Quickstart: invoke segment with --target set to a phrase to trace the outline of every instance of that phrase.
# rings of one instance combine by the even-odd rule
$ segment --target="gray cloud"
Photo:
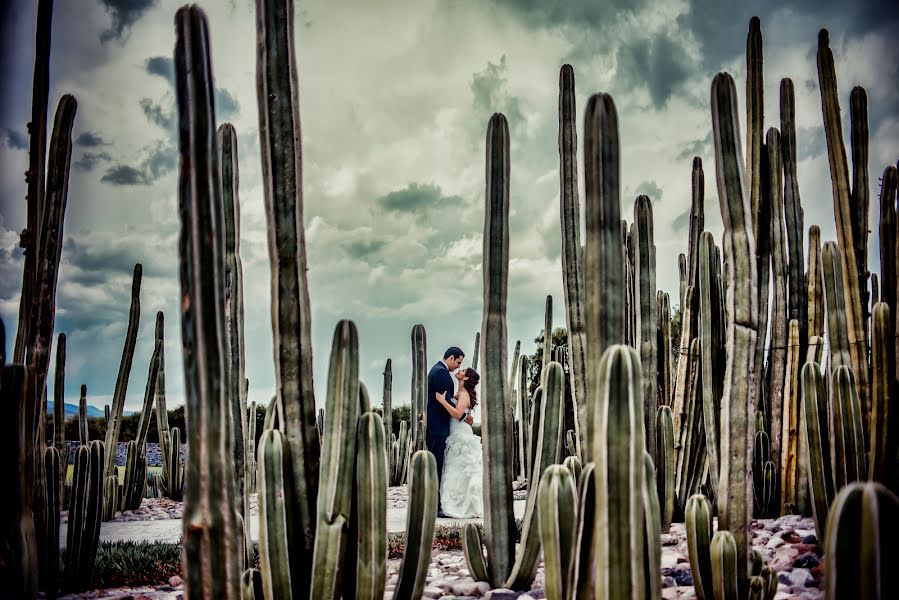
[[[170,86],[174,87],[174,71],[173,60],[171,57],[155,56],[146,60],[145,64],[145,68],[148,73],[162,77],[168,82]]]
[[[692,63],[683,46],[667,34],[659,34],[647,40],[638,40],[619,49],[617,76],[621,79],[631,82],[635,87],[646,87],[656,109],[662,109],[676,90],[689,76]]]
[[[175,130],[175,110],[173,105],[166,107],[147,98],[140,99],[140,107],[149,121],[163,129],[168,133],[174,134]]]
[[[87,147],[93,147],[109,145],[109,142],[105,141],[99,134],[88,131],[80,134],[75,140],[76,145]]]
[[[662,198],[663,192],[662,190],[656,182],[652,180],[647,180],[640,183],[635,190],[635,194],[639,195],[643,194],[648,196],[654,203],[660,202]]]
[[[499,62],[495,64],[489,61],[485,69],[473,74],[470,86],[474,97],[474,106],[487,115],[497,112],[504,113],[513,129],[522,122],[521,99],[508,95],[506,74],[507,68],[506,56],[502,55]]]
[[[376,254],[386,246],[386,242],[382,240],[354,240],[345,246],[346,250],[351,257],[358,259],[367,258],[374,254]]]
[[[712,131],[710,129],[705,138],[695,140],[687,144],[676,157],[678,161],[686,160],[696,156],[708,156],[712,151]]]
[[[173,170],[177,165],[177,150],[174,144],[170,142],[161,142],[155,146],[150,148],[146,155],[137,166],[124,165],[120,164],[109,168],[100,180],[103,182],[120,186],[143,185],[150,185]]]
[[[73,163],[73,166],[77,169],[84,171],[92,171],[96,166],[102,162],[108,162],[112,160],[112,156],[108,153],[104,151],[99,152],[84,152],[78,160]]]
[[[377,199],[375,203],[386,211],[390,212],[415,214],[420,216],[434,209],[442,209],[462,201],[458,196],[445,197],[438,186],[431,184],[421,184],[413,182],[403,189],[391,192]]]
[[[103,43],[112,40],[121,40],[125,34],[144,14],[147,10],[157,5],[157,0],[99,0],[107,12],[112,18],[112,23],[110,28],[102,32],[100,38]]]
[[[224,121],[230,118],[239,111],[239,104],[227,89],[217,88],[215,95],[215,102],[216,116],[219,121]]]
[[[532,26],[548,26],[555,27],[565,25],[574,25],[592,27],[596,27],[607,21],[620,11],[633,12],[648,5],[650,0],[636,0],[632,2],[625,0],[569,0],[565,2],[546,2],[542,0],[493,0],[498,4],[506,6]]]
[[[672,229],[676,232],[684,231],[689,223],[690,215],[690,210],[688,210],[676,217],[672,222]]]
[[[18,131],[11,128],[5,128],[4,132],[6,140],[6,144],[9,148],[19,150],[28,150],[28,141],[25,135]]]

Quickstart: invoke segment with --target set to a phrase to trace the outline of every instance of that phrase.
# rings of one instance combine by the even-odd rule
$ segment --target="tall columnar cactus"
[[[796,143],[794,86],[791,79],[785,78],[780,81],[780,145],[783,168],[783,209],[788,250],[788,319],[798,321],[800,346],[804,350],[808,337],[805,295],[804,289],[803,240],[804,216],[800,198],[797,173],[797,148]],[[798,378],[796,384],[798,388]]]
[[[891,319],[891,308],[884,303],[879,303],[874,306],[872,317],[872,373],[870,421],[868,428],[870,435],[868,466],[868,479],[884,482],[895,468],[898,430],[893,424],[896,420],[896,415],[890,412],[899,410],[895,405],[891,408],[890,392],[892,383],[890,376],[891,354],[896,351],[894,341],[889,338]]]
[[[289,508],[293,521],[303,534],[296,541],[311,555],[315,531],[316,511],[315,506],[319,485],[320,442],[315,419],[311,325],[303,210],[301,141],[299,91],[294,41],[294,2],[290,0],[256,0],[257,62],[256,72],[263,185],[268,226],[268,242],[272,276],[272,320],[277,402],[283,415],[282,428],[291,447],[293,462],[291,487],[297,504]],[[309,590],[311,561],[301,564],[300,582],[293,584],[301,591]]]
[[[163,483],[168,476],[167,467],[169,460],[167,455],[168,451],[165,440],[170,436],[170,431],[166,401],[165,384],[165,320],[163,311],[158,311],[156,315],[155,330],[155,348],[158,348],[158,364],[155,391],[155,411],[158,437],[161,449],[162,459],[162,477]]]
[[[610,95],[596,94],[589,98],[584,117],[584,151],[586,244],[584,273],[588,275],[585,279],[585,315],[587,343],[586,359],[588,365],[598,365],[606,348],[624,342],[625,321],[624,308],[625,282],[623,268],[623,251],[620,222],[620,152],[617,111]],[[595,368],[587,368],[587,391],[595,399],[597,373]],[[587,426],[591,436],[595,429],[594,414],[596,402],[587,401]],[[591,441],[584,457],[585,461],[593,460],[592,451],[596,441]]]
[[[505,582],[511,572],[515,550],[515,530],[512,493],[513,450],[512,445],[512,413],[507,388],[507,334],[506,315],[509,251],[509,190],[510,166],[508,125],[505,117],[498,113],[491,116],[486,137],[486,177],[485,220],[483,242],[483,269],[484,289],[483,314],[481,330],[484,344],[482,372],[482,395],[491,400],[485,404],[482,419],[482,438],[485,461],[484,478],[484,511],[489,580],[493,585],[498,586]]]
[[[66,538],[65,571],[63,588],[67,591],[81,591],[89,588],[93,574],[99,539],[103,498],[104,447],[101,441],[95,440],[88,445],[83,444],[76,450],[72,483],[71,505],[69,509]]]
[[[350,521],[353,493],[357,422],[360,411],[360,399],[358,336],[354,322],[345,320],[338,323],[334,333],[328,376],[327,409],[325,415],[325,430],[323,438],[320,486],[317,500],[318,518],[313,558],[311,596],[315,598],[334,598],[340,590],[344,554],[348,547],[347,527]],[[299,554],[294,560],[307,561]]]
[[[532,398],[528,390],[529,380],[529,359],[525,354],[520,357],[519,375],[517,387],[518,426],[519,430],[518,439],[521,475],[526,480],[529,476],[530,452],[530,423],[533,405]]]
[[[266,429],[259,440],[257,481],[259,500],[259,562],[264,598],[291,598],[292,585],[299,585],[299,558],[295,555],[291,556],[289,550],[295,529],[290,529],[289,511],[293,498],[291,483],[292,455],[286,436],[278,429]]]
[[[59,333],[57,337],[56,356],[54,379],[54,394],[53,439],[51,445],[55,446],[58,451],[64,454],[65,450],[65,411],[64,400],[66,349],[66,337],[65,333]]]
[[[237,530],[234,474],[233,470],[225,362],[223,221],[215,130],[214,92],[206,17],[199,7],[190,6],[179,9],[175,17],[176,33],[175,60],[180,139],[179,210],[182,225],[179,243],[184,371],[189,460],[186,466],[186,493],[183,522],[183,564],[186,575],[186,591],[189,598],[237,598],[240,593],[240,566],[243,549]]]
[[[657,492],[660,508],[661,532],[667,533],[673,520],[675,503],[675,470],[676,464],[673,419],[670,407],[662,405],[657,409],[655,428],[657,433],[656,444],[657,465],[655,473]]]
[[[421,597],[425,584],[428,566],[430,562],[439,493],[435,459],[429,451],[417,451],[412,456],[410,466],[410,499],[407,511],[403,557],[394,594],[394,600]]]
[[[661,600],[661,543],[660,508],[654,478],[655,472],[652,458],[649,453],[644,451],[644,483],[642,495],[645,527],[644,532],[644,555],[643,572],[646,597],[652,600]]]
[[[832,371],[841,366],[852,366],[847,315],[845,303],[845,297],[842,291],[845,278],[843,267],[842,253],[840,248],[835,242],[826,242],[823,247],[822,257],[826,305],[827,331],[829,340],[830,360]]]
[[[164,471],[166,472],[166,476],[162,481],[162,492],[165,497],[175,501],[179,501],[183,498],[184,488],[184,466],[181,460],[181,434],[179,428],[173,427],[164,439],[163,444],[168,450],[163,457],[165,461]]]
[[[60,550],[59,542],[60,518],[62,495],[62,483],[60,479],[61,467],[60,454],[56,447],[50,446],[43,449],[40,475],[43,479],[45,492],[42,496],[43,504],[35,508],[42,513],[43,532],[44,540],[38,540],[40,571],[40,587],[51,597],[55,597],[58,589]]]
[[[693,494],[698,492],[702,481],[705,461],[707,457],[706,438],[702,430],[704,415],[701,383],[704,376],[700,359],[700,339],[694,338],[691,343],[689,354],[681,357],[681,361],[688,362],[688,376],[685,397],[684,411],[680,431],[676,431],[679,440],[675,484],[675,492],[679,513],[684,510],[686,500]]]
[[[634,229],[636,233],[635,248],[635,297],[634,310],[636,317],[635,339],[642,366],[644,414],[647,446],[656,463],[659,458],[655,455],[656,449],[655,412],[657,405],[657,383],[656,362],[657,351],[655,298],[656,294],[656,251],[654,241],[652,203],[649,197],[641,195],[636,198],[634,209]]]
[[[131,292],[131,299],[128,324],[122,356],[120,363],[107,424],[104,447],[109,450],[105,453],[105,476],[110,477],[116,475],[115,464],[115,450],[119,437],[123,408],[133,360],[134,352],[140,319],[140,289],[142,277],[142,265],[138,262],[134,268]]]
[[[830,440],[828,433],[828,401],[824,387],[822,371],[818,364],[809,360],[803,367],[801,377],[802,387],[801,391],[805,420],[804,425],[808,459],[807,466],[810,501],[818,538],[823,541],[829,505],[834,495],[834,486],[831,463]]]
[[[681,421],[684,411],[684,405],[687,400],[687,388],[689,381],[687,365],[692,340],[697,336],[697,314],[699,307],[698,297],[699,291],[697,281],[700,237],[704,227],[704,173],[700,157],[694,157],[692,168],[691,187],[692,192],[688,246],[688,253],[686,265],[686,280],[683,284],[681,310],[681,337],[676,351],[679,356],[675,374],[673,406],[675,432],[681,431]]]
[[[683,253],[678,254],[679,288],[679,303],[678,305],[682,315],[685,304],[686,296],[686,288],[688,279],[687,266],[687,256]]]
[[[528,494],[522,528],[521,541],[511,573],[505,586],[517,590],[529,590],[536,573],[540,550],[540,539],[538,521],[538,491],[543,473],[549,466],[559,464],[561,457],[564,411],[564,370],[559,362],[548,362],[545,367],[542,379],[543,394],[538,411],[536,405],[533,419],[537,433],[531,441],[535,451],[528,478]]]
[[[820,228],[816,225],[812,225],[809,229],[808,254],[808,263],[806,275],[807,313],[807,324],[808,340],[815,336],[823,337],[825,333],[824,324],[825,315],[824,296],[823,263],[820,235]]]
[[[864,268],[859,270],[860,261],[859,244],[864,243],[861,232],[867,232],[867,176],[857,172],[850,190],[846,152],[843,141],[842,126],[833,54],[829,46],[829,36],[826,29],[819,33],[817,58],[819,84],[832,185],[835,221],[841,255],[843,295],[845,299],[847,341],[851,364],[857,378],[859,396],[864,417],[868,414],[868,385],[867,340],[864,312],[867,299],[867,287]],[[852,150],[855,169],[867,170],[867,132],[863,135],[852,134]],[[852,121],[856,121],[858,108],[854,108]],[[865,164],[855,164],[855,160],[859,160]]]
[[[87,387],[83,383],[81,386],[79,402],[79,439],[80,445],[89,445],[89,435],[87,409],[87,402],[86,395]]]
[[[671,381],[672,375],[671,360],[672,356],[671,349],[671,313],[669,295],[661,290],[657,290],[657,370],[657,406],[671,406]]]
[[[876,599],[897,597],[899,590],[893,570],[895,563],[888,557],[895,556],[895,549],[892,545],[899,534],[899,498],[882,485],[876,482],[852,484],[843,489],[834,500],[827,522],[826,540],[824,544],[825,584],[825,599],[832,600],[843,598]]]
[[[24,250],[24,268],[18,315],[19,316],[12,363],[24,364],[26,348],[30,341],[30,330],[34,298],[37,294],[37,276],[40,253],[39,239],[43,211],[45,204],[45,166],[47,155],[47,110],[49,91],[49,70],[53,0],[40,0],[37,4],[37,11],[31,113],[31,118],[28,124],[29,138],[29,167],[26,173],[26,228],[19,242]]]
[[[567,600],[570,596],[569,580],[574,550],[577,503],[576,477],[564,466],[551,465],[545,471],[540,481],[538,492],[538,510],[540,537],[543,550],[545,575],[544,589],[549,600]]]
[[[596,478],[595,523],[600,526],[593,532],[596,570],[594,593],[597,598],[643,598],[649,595],[644,576],[644,533],[645,529],[643,495],[645,480],[644,452],[645,448],[641,374],[639,357],[633,348],[621,345],[614,345],[607,349],[596,369],[597,386],[591,394],[596,407],[592,439]]]
[[[880,255],[880,276],[882,284],[881,300],[893,310],[893,320],[889,323],[888,340],[896,340],[899,318],[899,270],[899,215],[897,215],[897,189],[899,189],[899,175],[895,166],[891,165],[884,170],[881,184],[879,229]],[[889,366],[890,380],[895,382],[899,376],[899,352],[895,352]]]
[[[217,140],[222,199],[224,228],[224,278],[225,328],[227,356],[226,364],[228,401],[231,408],[230,420],[236,491],[239,511],[246,517],[248,508],[248,492],[245,488],[246,452],[244,435],[246,420],[244,327],[243,273],[240,252],[240,217],[238,147],[236,130],[229,122],[218,126]]]
[[[830,434],[832,443],[831,450],[835,489],[838,491],[847,484],[867,476],[867,469],[861,409],[857,391],[855,375],[850,366],[843,365],[834,370],[831,381]]]
[[[712,523],[712,508],[706,497],[701,494],[695,494],[688,499],[684,513],[688,554],[695,592],[699,600],[713,599],[713,592],[711,553],[710,549],[713,532]]]
[[[716,248],[712,234],[708,232],[702,232],[699,244],[698,270],[699,302],[698,333],[700,337],[700,358],[702,413],[702,420],[709,474],[709,483],[713,498],[717,497],[719,465],[719,456],[720,406],[723,382],[723,365],[724,353],[720,343],[723,326],[719,309],[722,299],[719,292],[719,265]]]
[[[146,477],[147,469],[146,442],[158,378],[159,358],[161,350],[162,342],[157,340],[150,362],[144,397],[144,401],[138,426],[136,440],[128,442],[128,446],[124,486],[122,491],[121,510],[135,510],[139,508],[146,491]]]
[[[542,363],[540,366],[541,380],[542,378],[542,373],[553,359],[552,354],[552,295],[547,295],[545,303],[545,314],[543,334],[543,344]]]
[[[577,146],[575,80],[573,68],[566,64],[560,69],[559,88],[559,143],[560,165],[560,206],[562,249],[563,285],[566,307],[566,319],[570,360],[570,383],[575,410],[575,423],[577,435],[578,455],[583,457],[588,433],[586,400],[587,396],[585,302],[585,285],[580,255],[580,208],[577,183],[577,163],[576,156]]]
[[[480,342],[480,332],[476,332],[475,339],[474,348],[472,353],[471,366],[472,369],[477,370],[479,362]]]
[[[373,412],[366,412],[359,419],[359,437],[357,447],[355,490],[358,508],[358,546],[355,578],[356,584],[356,599],[383,600],[386,580],[387,540],[387,467],[384,436],[384,425],[380,416]]]
[[[425,442],[427,422],[427,349],[426,332],[423,325],[417,324],[413,328],[411,336],[412,356],[411,405],[411,416],[412,444],[413,452],[425,448]]]
[[[391,454],[391,441],[393,434],[392,399],[392,359],[388,358],[384,368],[383,379],[382,408],[384,428],[385,447],[388,458],[388,470],[392,467]]]
[[[799,391],[800,355],[801,350],[799,321],[791,319],[789,323],[785,380],[783,395],[783,421],[781,429],[781,454],[774,459],[779,460],[781,499],[781,513],[800,511],[799,485],[800,473],[799,469],[800,443],[800,410]]]
[[[723,251],[728,266],[726,272],[726,365],[721,414],[721,462],[718,493],[719,526],[733,534],[736,543],[738,579],[744,581],[748,579],[749,545],[748,529],[751,516],[751,485],[749,451],[753,433],[749,418],[754,410],[754,398],[751,392],[758,319],[754,238],[751,234],[750,207],[749,198],[745,197],[744,169],[739,135],[736,92],[733,80],[727,73],[715,76],[711,93],[713,136],[715,146],[717,187],[724,225]]]

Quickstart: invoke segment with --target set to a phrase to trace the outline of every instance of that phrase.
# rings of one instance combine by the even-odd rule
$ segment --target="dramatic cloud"
[[[84,171],[92,171],[98,164],[112,161],[112,156],[107,152],[85,152],[81,154],[80,158],[73,162],[73,166],[77,169]]]
[[[21,150],[28,150],[28,141],[25,135],[20,132],[10,128],[5,128],[4,131],[6,144],[10,149]]]
[[[655,181],[649,180],[640,183],[635,190],[635,194],[640,195],[646,195],[651,199],[654,204],[662,200],[663,191]]]
[[[151,185],[161,177],[171,172],[177,165],[177,150],[173,144],[168,142],[161,142],[155,146],[148,148],[144,157],[137,166],[117,165],[109,168],[100,180],[104,182],[120,186]]]
[[[100,37],[102,42],[113,40],[121,40],[126,32],[151,8],[157,4],[157,0],[100,0],[105,9],[112,19],[111,27],[103,32]]]
[[[109,142],[105,141],[99,134],[87,131],[78,135],[75,141],[75,145],[86,147],[96,147],[109,145]]]
[[[618,76],[631,81],[635,87],[647,87],[655,109],[662,109],[679,86],[685,82],[690,74],[689,66],[691,61],[684,47],[667,34],[660,34],[648,40],[642,39],[620,49],[618,56]]]

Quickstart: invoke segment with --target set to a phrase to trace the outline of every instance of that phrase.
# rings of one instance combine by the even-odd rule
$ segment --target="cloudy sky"
[[[718,236],[721,230],[712,156],[709,91],[714,73],[726,69],[743,88],[749,17],[759,15],[763,30],[766,126],[777,126],[779,79],[792,76],[796,90],[800,188],[806,225],[820,224],[824,240],[836,238],[815,60],[818,29],[829,28],[846,120],[851,86],[865,86],[870,104],[872,208],[876,206],[881,170],[899,157],[898,14],[883,2],[810,1],[721,3],[713,1],[380,0],[365,3],[312,0],[298,3],[296,19],[304,151],[304,189],[316,387],[322,404],[331,336],[338,319],[353,318],[360,331],[362,377],[378,403],[386,358],[394,359],[394,403],[408,403],[411,376],[410,337],[413,324],[425,324],[431,364],[452,344],[471,351],[482,313],[481,257],[486,123],[493,112],[504,112],[511,126],[511,251],[508,312],[510,344],[519,338],[529,353],[542,326],[545,295],[554,295],[554,324],[564,325],[560,245],[557,122],[558,73],[566,61],[575,67],[580,130],[586,98],[597,90],[612,93],[618,109],[622,147],[622,214],[631,220],[635,195],[648,193],[654,206],[659,285],[677,301],[677,254],[685,250],[691,159],[698,154],[706,166],[706,224]],[[79,384],[87,383],[91,402],[99,406],[111,398],[127,322],[133,263],[143,263],[142,318],[126,408],[139,409],[151,350],[156,310],[166,312],[167,392],[173,405],[182,402],[177,262],[176,120],[172,65],[175,0],[74,0],[56,2],[51,57],[50,122],[60,95],[71,92],[78,100],[56,326],[68,336],[66,400],[77,403]],[[247,371],[251,399],[267,403],[274,390],[266,226],[261,187],[255,80],[255,5],[251,0],[201,2],[209,15],[218,120],[233,122],[239,137],[242,260],[245,274]],[[1,2],[3,82],[0,98],[0,319],[14,332],[21,284],[22,257],[16,243],[25,220],[26,123],[30,115],[35,0]]]

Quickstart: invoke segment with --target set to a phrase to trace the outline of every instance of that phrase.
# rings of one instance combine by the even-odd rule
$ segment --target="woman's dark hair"
[[[475,388],[479,382],[480,375],[473,369],[469,367],[465,369],[464,375],[467,378],[462,384],[464,388],[468,393],[470,397],[470,408],[473,410],[477,405],[477,393]]]

